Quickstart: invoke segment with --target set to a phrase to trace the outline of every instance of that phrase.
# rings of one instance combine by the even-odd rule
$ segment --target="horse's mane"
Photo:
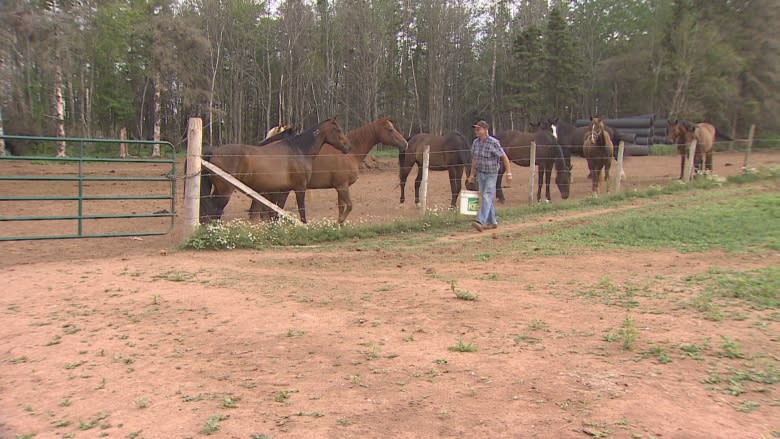
[[[389,117],[383,117],[372,122],[361,126],[352,130],[347,133],[351,143],[358,145],[370,142],[372,139],[376,138],[376,133],[377,127],[381,126],[384,122],[388,121],[393,122]],[[373,142],[372,144],[369,146],[373,146]]]
[[[309,128],[297,135],[280,140],[292,149],[296,149],[303,153],[307,153],[314,142],[319,131],[319,127],[326,121],[323,121]]]
[[[277,132],[269,137],[267,137],[256,146],[262,146],[291,137],[295,135],[295,129],[292,127],[284,126],[282,130]],[[273,131],[277,127],[276,127],[270,131]]]

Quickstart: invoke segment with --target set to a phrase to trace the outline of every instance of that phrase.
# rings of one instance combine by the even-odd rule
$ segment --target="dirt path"
[[[462,231],[412,245],[391,238],[332,246],[255,251],[170,252],[177,237],[1,243],[5,264],[0,270],[6,288],[0,298],[0,437],[108,437],[183,438],[207,435],[228,438],[488,437],[493,438],[699,438],[770,437],[780,431],[780,397],[777,387],[780,340],[778,312],[753,310],[737,303],[717,303],[725,317],[709,320],[701,302],[712,269],[745,271],[780,265],[777,252],[735,254],[684,254],[671,251],[614,251],[550,257],[529,257],[519,238],[538,224],[588,221],[594,215],[664,203],[656,199],[614,209],[544,215],[528,223],[504,224],[494,233],[476,233],[465,223]],[[356,185],[354,221],[381,221],[417,215],[412,206],[398,208],[392,169],[365,172]],[[334,193],[315,194],[312,209],[318,216],[335,216]],[[448,199],[441,178],[434,180],[433,199]],[[509,205],[522,205],[522,187],[511,188]],[[636,332],[632,351],[622,348],[630,328]],[[656,165],[656,158],[635,158],[649,169]],[[456,299],[455,292],[475,295],[474,301]],[[239,215],[248,202],[231,207]]]

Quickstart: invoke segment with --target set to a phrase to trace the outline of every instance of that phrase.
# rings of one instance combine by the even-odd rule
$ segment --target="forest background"
[[[390,115],[402,133],[459,131],[470,133],[473,122],[484,118],[496,129],[524,129],[529,122],[555,117],[570,121],[596,114],[610,118],[647,114],[710,121],[735,138],[745,138],[750,124],[757,124],[762,139],[780,132],[780,3],[775,0],[594,0],[565,1],[529,0],[466,1],[458,0],[285,0],[273,2],[238,0],[3,0],[0,4],[0,105],[6,134],[116,138],[123,127],[134,139],[167,140],[183,148],[188,117],[203,117],[205,144],[256,143],[273,125],[286,124],[302,129],[334,115],[345,129],[353,129],[379,117]]]

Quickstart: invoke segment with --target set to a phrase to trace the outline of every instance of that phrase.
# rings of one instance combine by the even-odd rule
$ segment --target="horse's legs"
[[[706,157],[706,169],[710,171],[711,173],[713,170],[713,150],[711,150],[707,152]]]
[[[448,169],[449,179],[450,177],[451,197],[451,204],[450,208],[455,208],[457,204],[457,199],[461,189],[463,170],[463,166],[450,166]]]
[[[421,164],[418,167],[418,172],[416,177],[414,186],[415,190],[415,205],[419,206],[420,202],[419,195],[419,190],[421,185],[422,179],[422,173],[423,173]]]
[[[496,183],[496,198],[500,203],[505,204],[505,197],[503,193],[502,186],[502,182],[503,176],[505,172],[505,168],[502,161],[499,171]],[[465,165],[470,167],[470,164]]]
[[[551,176],[553,164],[551,162],[547,167],[546,165],[544,170],[545,180],[545,191],[546,199],[549,203],[551,200],[550,186],[551,182]]]
[[[399,175],[400,197],[400,203],[403,204],[405,200],[405,187],[408,176],[411,171],[411,167],[400,166],[399,171]]]
[[[682,154],[681,155],[680,174],[680,175],[679,179],[682,180],[684,176],[685,163],[686,159],[686,155],[684,153]]]
[[[541,193],[544,180],[544,171],[541,165],[537,165],[538,180],[537,189],[537,193],[536,198],[537,202],[541,202]]]
[[[298,208],[299,216],[302,223],[307,223],[305,207],[305,196],[306,192],[305,188],[302,190],[295,190],[296,196],[296,200]]]
[[[268,221],[274,218],[280,218],[279,214],[275,212],[268,206],[258,201],[253,199],[250,207],[249,216],[250,220],[256,220],[258,217],[262,220]],[[263,193],[261,195],[271,202],[283,209],[290,192],[276,192],[274,193]]]
[[[595,164],[592,160],[588,160],[588,163],[590,174],[592,185],[592,194],[597,196],[598,192],[598,188],[600,177],[600,169],[597,169]]]
[[[605,180],[606,192],[609,193],[610,191],[610,185],[611,187],[609,173],[612,159],[613,158],[609,157],[604,160],[604,168]]]
[[[344,223],[347,217],[351,211],[353,206],[350,197],[349,186],[345,186],[347,187],[337,188],[338,200],[338,208],[339,214],[338,223],[340,224]]]

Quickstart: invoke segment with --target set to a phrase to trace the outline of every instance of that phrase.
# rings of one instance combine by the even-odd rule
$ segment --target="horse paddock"
[[[501,224],[494,233],[476,233],[465,221],[461,231],[415,244],[388,241],[305,248],[196,252],[173,249],[183,238],[180,224],[171,234],[159,237],[2,242],[4,292],[0,297],[0,437],[107,437],[184,438],[211,435],[228,438],[503,437],[556,438],[694,438],[771,437],[780,431],[780,395],[777,388],[778,317],[770,313],[740,308],[741,319],[709,320],[684,305],[701,292],[688,281],[713,269],[744,271],[780,265],[779,253],[681,253],[674,251],[615,251],[577,255],[521,257],[524,249],[512,248],[512,237],[522,235],[536,224]],[[382,158],[353,185],[351,223],[379,223],[418,215],[411,199],[399,206],[398,161]],[[677,179],[680,156],[626,158],[624,190],[642,189]],[[337,220],[336,193],[331,189],[312,191],[306,196],[308,221]],[[445,172],[430,172],[429,207],[443,209],[450,205],[450,189]],[[528,169],[513,165],[514,182],[505,191],[508,207],[527,204]],[[575,157],[570,202],[588,197],[591,190],[584,158]],[[714,174],[725,177],[741,172],[743,153],[720,153],[714,155]],[[538,223],[583,223],[611,209],[551,214]],[[613,339],[629,316],[636,331],[636,347],[626,351]],[[250,200],[236,193],[224,212],[226,218],[246,218]],[[757,152],[752,157],[751,165],[780,166],[779,153]],[[612,288],[637,294],[608,301],[594,299],[593,291]],[[663,199],[640,200],[617,209],[663,206]],[[726,341],[740,346],[742,357],[720,355]],[[455,290],[476,294],[477,301],[457,300]],[[733,381],[734,373],[775,379]],[[552,202],[564,202],[553,186]],[[750,190],[778,191],[760,185]]]

